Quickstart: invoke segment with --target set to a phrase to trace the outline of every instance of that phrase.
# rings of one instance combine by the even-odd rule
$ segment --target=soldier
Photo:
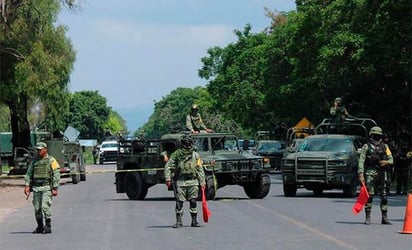
[[[205,131],[209,133],[213,132],[213,130],[206,127],[206,126],[203,121],[199,112],[198,113],[199,109],[198,107],[195,103],[194,105],[192,105],[190,114],[187,115],[186,120],[186,126],[188,130],[192,133],[198,133],[202,131]]]
[[[194,150],[194,146],[193,139],[186,135],[181,140],[181,147],[171,154],[171,155],[165,166],[165,170],[164,171],[166,184],[169,189],[173,186],[176,202],[175,210],[176,216],[176,224],[173,225],[173,228],[178,228],[182,227],[183,204],[186,199],[190,204],[190,208],[189,210],[192,218],[191,225],[193,227],[198,227],[200,226],[197,220],[197,199],[199,192],[199,183],[202,189],[205,188],[205,175],[200,157]],[[172,169],[174,169],[173,184],[172,181]]]
[[[389,148],[382,140],[383,133],[380,127],[375,126],[370,129],[368,143],[363,145],[359,159],[358,168],[359,180],[362,184],[366,184],[369,194],[369,198],[365,207],[365,224],[368,225],[371,223],[370,217],[372,206],[373,196],[378,192],[380,196],[380,207],[382,215],[381,224],[391,224],[387,217],[388,207],[386,183],[387,173],[384,169],[393,163],[393,159],[392,154]],[[379,190],[374,190],[378,187],[379,185]]]
[[[396,175],[396,194],[401,195],[399,194],[405,195],[408,193],[409,173],[409,167],[411,163],[411,159],[408,158],[407,155],[409,151],[409,145],[405,142],[404,142],[401,147],[400,151],[395,160],[396,160],[396,167],[395,171]]]
[[[340,97],[336,97],[338,98],[335,98],[333,107],[330,108],[330,113],[334,118],[336,123],[338,124],[342,124],[349,115],[349,114],[342,102],[342,98]]]
[[[51,233],[51,212],[52,196],[57,196],[59,183],[60,180],[59,165],[55,158],[49,155],[47,149],[47,144],[43,142],[40,142],[36,144],[38,155],[30,165],[25,176],[25,185],[24,192],[27,197],[29,196],[31,191],[33,191],[33,204],[38,227],[33,232],[34,234],[41,233],[46,234]],[[45,226],[43,223],[43,217],[45,220]]]
[[[93,161],[95,165],[96,163],[97,165],[98,153],[99,150],[97,145],[96,144],[93,148],[92,153],[93,157]]]

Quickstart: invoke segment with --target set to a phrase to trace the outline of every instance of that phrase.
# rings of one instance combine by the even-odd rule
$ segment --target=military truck
[[[315,134],[307,136],[297,150],[284,156],[281,164],[284,196],[288,197],[295,196],[298,188],[305,188],[312,191],[317,196],[321,195],[324,190],[337,189],[342,189],[345,197],[354,197],[357,191],[358,181],[357,168],[360,149],[367,139],[369,128],[377,125],[373,120],[365,118],[359,118],[346,121],[339,129],[331,119],[324,119],[315,129]]]
[[[195,148],[202,160],[206,178],[206,198],[210,200],[215,198],[217,190],[227,185],[238,185],[242,186],[247,196],[254,199],[262,199],[269,193],[271,180],[269,175],[270,165],[267,158],[242,152],[239,148],[237,137],[229,133],[201,133],[199,134],[192,134],[195,144]],[[180,147],[180,140],[183,134],[169,134],[163,135],[159,140],[124,140],[119,142],[119,152],[117,160],[117,171],[115,175],[117,193],[126,193],[130,200],[142,200],[145,198],[149,188],[157,184],[165,183],[164,174],[164,154],[169,155]]]
[[[62,136],[51,135],[50,133],[42,133],[42,137],[36,139],[36,142],[41,141],[47,144],[48,153],[54,157],[58,162],[60,166],[60,173],[62,178],[71,178],[73,185],[86,180],[86,172],[83,153],[85,152],[78,140],[79,131],[70,126],[68,126]],[[15,168],[14,174],[25,174],[31,161],[37,156],[34,149],[29,149],[18,147],[15,150],[14,158]]]

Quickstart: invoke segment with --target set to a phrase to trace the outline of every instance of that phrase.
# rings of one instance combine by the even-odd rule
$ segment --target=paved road
[[[145,201],[128,201],[126,194],[115,194],[114,172],[87,174],[87,180],[76,185],[69,183],[62,186],[58,197],[54,199],[52,227],[53,233],[49,235],[34,235],[30,232],[35,228],[32,206],[25,206],[0,223],[0,249],[74,249],[79,250],[88,249],[259,249],[412,249],[412,235],[398,234],[404,223],[406,196],[391,196],[389,216],[394,225],[381,225],[377,202],[377,198],[372,215],[372,224],[368,226],[362,224],[364,213],[357,216],[352,215],[351,208],[355,200],[342,197],[340,191],[326,193],[321,197],[313,197],[311,192],[299,190],[296,198],[283,198],[281,182],[278,175],[272,175],[272,188],[267,198],[260,200],[250,200],[239,186],[228,186],[218,190],[216,200],[208,202],[212,215],[208,224],[203,223],[201,228],[191,228],[187,204],[185,202],[184,227],[180,229],[170,228],[174,221],[174,203],[171,192],[163,185],[156,185],[150,189]],[[115,165],[98,165],[88,167],[88,171],[102,170],[101,172],[114,171]]]

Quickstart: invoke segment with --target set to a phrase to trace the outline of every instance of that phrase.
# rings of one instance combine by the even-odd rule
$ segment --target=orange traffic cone
[[[412,234],[412,194],[408,194],[407,206],[406,207],[404,223],[403,230],[398,233],[407,234]]]

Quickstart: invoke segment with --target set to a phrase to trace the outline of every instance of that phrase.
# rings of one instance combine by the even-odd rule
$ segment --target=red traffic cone
[[[412,194],[408,194],[408,198],[406,207],[404,223],[403,230],[398,233],[407,234],[412,234]]]

